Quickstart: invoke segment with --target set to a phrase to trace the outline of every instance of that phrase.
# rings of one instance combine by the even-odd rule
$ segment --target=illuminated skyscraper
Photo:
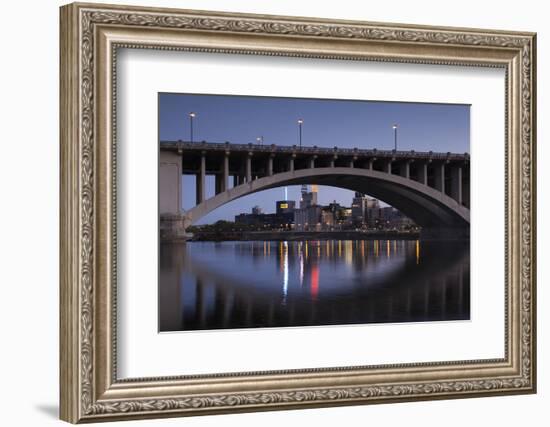
[[[353,198],[351,207],[352,211],[352,220],[354,224],[358,226],[362,226],[366,222],[367,218],[366,214],[367,200],[366,196],[362,193],[356,192],[354,198]]]
[[[301,193],[300,208],[294,211],[294,222],[297,230],[315,230],[321,227],[321,208],[318,204],[317,197],[317,185],[311,185],[312,192],[308,192],[307,184],[302,185]]]
[[[311,206],[315,206],[318,204],[317,195],[317,185],[312,185],[312,191],[310,192],[307,191],[307,185],[303,184],[305,185],[302,185],[301,194],[300,208],[306,208]]]

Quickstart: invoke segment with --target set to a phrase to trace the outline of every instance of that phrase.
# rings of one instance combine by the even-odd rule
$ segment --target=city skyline
[[[159,95],[159,140],[191,140],[190,122],[193,122],[193,141],[255,143],[286,145],[299,145],[301,128],[303,146],[310,146],[390,150],[394,148],[395,138],[393,125],[397,124],[397,150],[403,150],[451,152],[460,153],[469,152],[470,134],[470,105],[384,102],[380,101],[335,100],[215,95],[178,94],[164,93]],[[221,219],[231,220],[246,207],[259,206],[266,212],[273,212],[273,201],[286,199],[300,202],[300,186],[289,186],[262,191],[224,205],[203,218],[198,224],[211,223]],[[353,197],[353,191],[319,185],[319,203],[325,205],[334,201],[346,206]],[[195,186],[194,177],[185,176],[182,194],[183,208],[188,209],[195,205]],[[214,195],[214,179],[210,175],[206,180],[206,195]],[[196,115],[192,120],[188,115],[192,112]]]
[[[220,225],[224,231],[232,232],[241,231],[241,225],[252,226],[257,231],[324,231],[342,231],[346,230],[365,231],[395,230],[404,231],[418,231],[419,227],[410,219],[394,207],[381,205],[378,199],[369,197],[356,191],[350,205],[342,205],[334,202],[327,205],[318,204],[317,195],[317,186],[301,185],[301,192],[302,196],[299,205],[293,201],[281,200],[275,202],[275,213],[264,212],[259,206],[254,206],[249,210],[236,215],[234,219],[234,227],[230,229],[229,221],[223,224],[214,223],[215,231],[221,231]],[[206,231],[212,231],[211,225],[206,225]],[[196,231],[205,230],[199,226]]]

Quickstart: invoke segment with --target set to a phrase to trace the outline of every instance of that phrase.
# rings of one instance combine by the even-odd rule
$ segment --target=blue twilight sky
[[[398,150],[433,151],[463,153],[470,151],[470,105],[314,99],[161,93],[159,97],[159,136],[161,140],[190,140],[189,111],[197,113],[193,123],[194,141],[256,143],[256,137],[263,136],[264,144],[291,145],[298,144],[298,119],[303,118],[302,145],[324,147],[393,149],[394,143],[393,124],[398,123]],[[244,211],[249,212],[253,206],[258,205],[267,213],[275,212],[275,201],[284,199],[285,188],[268,190],[242,198],[223,206],[204,217],[201,223],[210,223],[221,219],[234,220],[234,216]],[[320,186],[318,198],[321,204],[328,204],[334,200],[348,207],[354,194],[350,191],[331,187]],[[183,208],[188,209],[195,205],[195,177],[183,176]],[[288,199],[298,201],[300,197],[300,186],[290,186],[286,188]],[[207,177],[207,197],[214,195],[214,177]]]

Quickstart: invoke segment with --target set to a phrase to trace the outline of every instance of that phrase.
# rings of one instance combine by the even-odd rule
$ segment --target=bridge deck
[[[201,151],[226,153],[226,151],[248,153],[278,154],[315,155],[327,155],[343,157],[387,158],[400,159],[436,160],[457,161],[469,161],[470,155],[467,153],[433,152],[434,151],[424,152],[409,150],[379,150],[375,148],[369,149],[347,148],[340,148],[336,147],[331,148],[312,146],[281,145],[248,144],[236,144],[228,142],[223,143],[202,141],[200,142],[178,141],[161,141],[160,146],[161,150],[192,151],[201,152]]]

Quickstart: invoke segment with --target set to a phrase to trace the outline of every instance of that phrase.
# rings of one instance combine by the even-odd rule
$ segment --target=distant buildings
[[[293,213],[295,209],[295,201],[283,200],[285,201],[277,201],[276,204],[276,213],[279,214],[293,214]]]
[[[334,201],[327,206],[318,205],[318,191],[316,185],[312,185],[310,192],[307,185],[303,185],[301,191],[301,198],[297,209],[295,201],[287,200],[281,200],[276,202],[275,214],[264,214],[259,206],[253,206],[251,214],[241,213],[235,217],[235,223],[254,226],[258,229],[273,230],[318,231],[349,230],[385,230],[389,229],[396,230],[405,230],[416,227],[415,223],[396,209],[389,206],[381,207],[378,199],[369,198],[363,194],[356,192],[352,200],[351,207],[344,207]]]
[[[335,226],[335,218],[334,214],[330,208],[331,207],[323,207],[321,211],[321,223],[322,227],[326,230],[333,230]]]
[[[367,227],[371,229],[394,229],[403,230],[412,228],[417,226],[413,221],[398,210],[390,206],[380,207],[379,201],[375,199],[370,199],[367,208]]]
[[[350,228],[351,224],[351,218],[352,212],[351,208],[344,207],[334,201],[334,202],[329,204],[328,207],[332,213],[334,218],[334,224],[333,229],[343,229]]]
[[[294,211],[295,201],[278,201],[276,204],[276,213],[272,214],[264,214],[259,206],[253,206],[251,214],[242,213],[236,216],[235,217],[235,223],[251,226],[255,226],[259,229],[276,229],[287,230],[293,228],[294,218]]]

